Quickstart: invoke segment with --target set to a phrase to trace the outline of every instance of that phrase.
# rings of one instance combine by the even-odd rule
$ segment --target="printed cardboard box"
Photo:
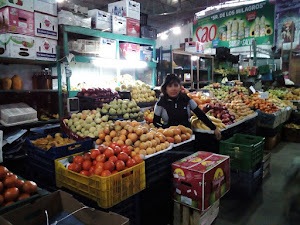
[[[43,38],[36,37],[35,39],[36,53],[36,58],[37,60],[56,61],[56,56],[57,56],[56,52],[57,42],[58,41],[54,40]]]
[[[202,43],[197,41],[192,41],[194,42],[185,42],[185,51],[195,53],[204,53],[204,45]]]
[[[139,44],[127,43],[121,43],[119,44],[120,48],[120,57],[125,59],[132,60],[140,60],[140,46]]]
[[[128,0],[122,0],[124,1],[119,1],[112,3],[108,4],[108,12],[112,13],[114,15],[131,18],[138,20],[140,20],[140,3],[134,1]]]
[[[112,15],[112,33],[119,34],[121,34],[126,35],[127,31],[126,28],[127,30],[127,23],[126,18],[117,16],[116,15]]]
[[[21,35],[17,34],[12,34],[8,33],[6,34],[1,34],[0,37],[0,57],[22,58],[31,59],[35,59],[35,44],[34,37],[30,36]]]
[[[88,16],[92,18],[92,28],[95,29],[99,30],[106,31],[110,32],[111,30],[111,14],[97,9],[93,9],[88,11]]]
[[[34,11],[45,13],[50,15],[57,16],[57,0],[34,0],[33,7],[34,7]]]
[[[15,33],[34,36],[34,14],[31,12],[16,8],[10,7],[0,8],[0,33]]]
[[[141,21],[137,20],[131,18],[127,18],[127,35],[130,36],[136,37],[140,37],[140,22]]]
[[[117,57],[117,44],[116,40],[103,38],[100,38],[100,49],[98,57],[112,59],[116,59]]]
[[[201,151],[172,164],[173,171],[174,193],[174,198],[175,200],[199,209],[203,211],[207,209],[216,201],[226,194],[230,188],[230,161],[228,156],[225,156]]]
[[[35,25],[35,36],[48,38],[57,40],[58,38],[58,18],[53,16],[48,15],[36,12],[34,13]]]
[[[8,6],[24,10],[28,11],[33,12],[33,0],[0,0],[0,8],[7,6]]]

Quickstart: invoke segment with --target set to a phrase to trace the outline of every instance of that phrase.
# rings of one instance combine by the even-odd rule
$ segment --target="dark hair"
[[[167,95],[166,91],[166,87],[169,85],[176,83],[178,83],[181,87],[181,81],[177,75],[175,74],[168,74],[165,78],[163,84],[161,86],[161,92],[164,93],[162,94],[166,96]]]

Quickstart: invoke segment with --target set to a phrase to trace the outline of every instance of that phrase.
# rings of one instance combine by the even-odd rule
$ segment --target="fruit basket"
[[[108,177],[102,177],[95,175],[88,177],[81,174],[67,169],[66,167],[69,163],[68,162],[68,157],[65,157],[55,160],[56,182],[58,188],[64,187],[96,202],[100,207],[105,208],[109,208],[113,206],[135,194],[141,191],[146,188],[145,166],[145,162],[140,163],[132,167],[117,173]],[[83,152],[72,155],[74,156],[83,154]]]
[[[229,155],[231,163],[231,169],[234,169],[247,172],[251,171],[261,162],[263,158],[264,142],[265,138],[261,137],[254,136],[241,134],[235,134],[230,138],[220,142],[220,154]]]

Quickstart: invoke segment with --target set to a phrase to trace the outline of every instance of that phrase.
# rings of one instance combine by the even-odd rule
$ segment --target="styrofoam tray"
[[[170,146],[166,149],[163,150],[150,155],[146,155],[144,159],[145,159],[145,160],[160,154],[170,150],[173,148],[174,144],[172,143],[170,143]]]
[[[15,123],[9,123],[9,124],[4,122],[3,120],[0,120],[0,123],[5,126],[8,127],[13,126],[20,125],[24,124],[38,121],[37,117],[36,119],[29,120],[17,122]]]
[[[173,144],[173,147],[177,147],[185,144],[191,142],[195,140],[195,135],[192,135],[191,138],[183,142],[177,144]]]
[[[258,115],[256,112],[252,114],[252,115],[245,118],[237,122],[230,125],[226,126],[226,128],[220,130],[220,132],[221,132],[236,126],[239,125],[244,122],[254,118],[258,116]],[[214,131],[212,130],[195,129],[194,129],[192,130],[195,132],[201,133],[214,134]]]

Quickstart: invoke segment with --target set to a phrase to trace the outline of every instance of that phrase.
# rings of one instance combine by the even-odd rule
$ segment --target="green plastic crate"
[[[223,141],[221,141],[220,146],[220,154],[222,154],[230,156],[231,168],[232,169],[248,172],[253,171],[257,165],[257,164],[262,162],[263,158],[264,142],[265,138],[261,137],[241,134],[234,134],[233,137]]]

